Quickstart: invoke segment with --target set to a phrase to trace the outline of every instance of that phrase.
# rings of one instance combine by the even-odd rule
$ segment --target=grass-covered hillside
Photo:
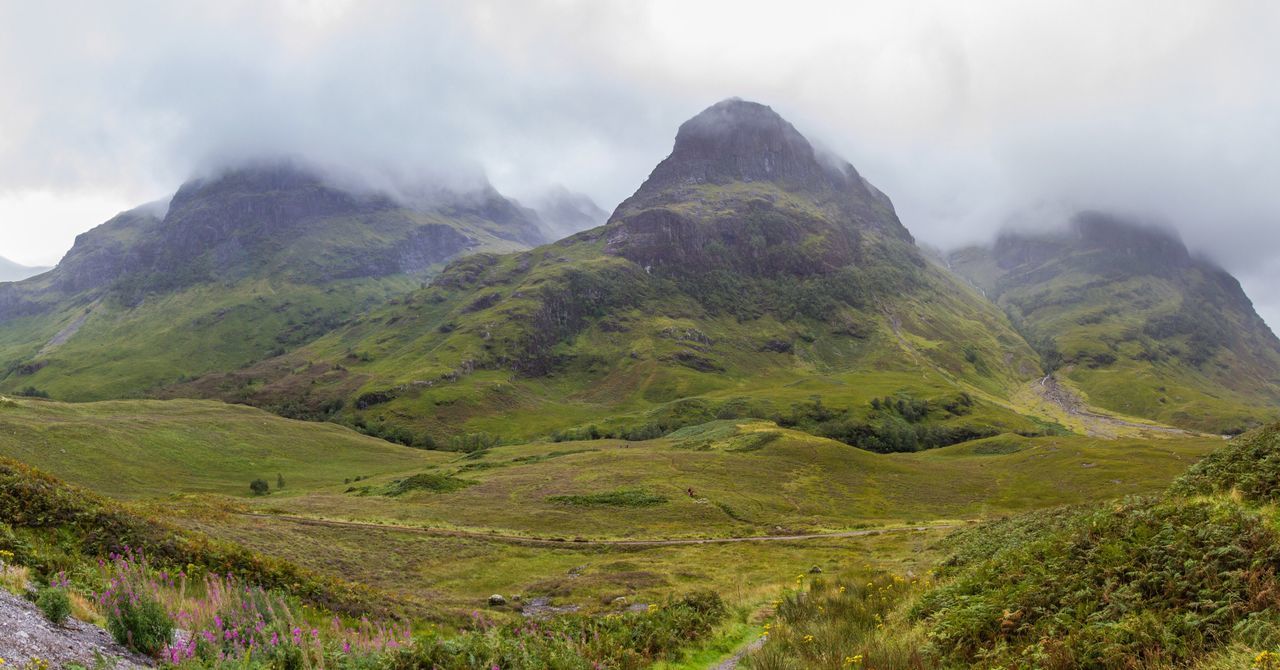
[[[1192,256],[1172,234],[1101,214],[1081,214],[1067,233],[1002,236],[992,248],[971,248],[951,254],[950,265],[1007,310],[1014,323],[1043,356],[1046,368],[1059,370],[1087,394],[1091,403],[1114,411],[1205,431],[1237,432],[1275,418],[1280,397],[1280,342],[1256,313],[1235,279],[1211,262]]]
[[[613,439],[498,446],[467,454],[420,451],[382,442],[332,425],[280,419],[258,410],[203,401],[138,401],[68,404],[19,398],[0,407],[0,455],[36,465],[71,482],[128,502],[146,514],[328,575],[376,588],[388,601],[446,617],[475,608],[491,594],[519,594],[536,606],[608,611],[615,598],[650,603],[691,590],[713,588],[735,607],[758,608],[801,571],[816,565],[833,572],[869,565],[883,570],[924,572],[939,554],[927,545],[956,526],[1000,515],[1160,490],[1189,465],[1222,444],[1220,439],[1102,440],[1073,436],[1026,438],[1010,434],[919,453],[877,454],[766,422],[718,421],[677,431],[667,438],[635,442]],[[791,541],[721,542],[725,539],[815,534],[844,534]],[[255,495],[249,484],[259,478],[266,486],[265,495]]]
[[[479,254],[455,261],[428,287],[360,318],[291,355],[238,371],[197,379],[179,392],[248,402],[328,417],[406,441],[443,446],[460,434],[484,434],[511,442],[565,431],[650,437],[715,418],[763,417],[863,446],[889,445],[884,450],[946,444],[1006,431],[1031,434],[1048,429],[1004,407],[1015,389],[1040,374],[1039,360],[998,309],[972,289],[926,262],[886,199],[848,166],[829,166],[791,126],[763,106],[733,100],[705,111],[726,124],[696,117],[682,127],[671,155],[604,226],[531,251],[504,256]],[[871,400],[888,397],[908,403],[904,411],[876,409]]]
[[[333,185],[323,177],[293,165],[245,168],[186,183],[166,206],[159,202],[126,212],[82,235],[53,271],[18,283],[0,284],[0,390],[47,394],[63,400],[86,400],[155,395],[164,387],[204,374],[235,369],[295,349],[390,298],[418,287],[448,260],[473,251],[512,251],[541,241],[536,215],[489,189],[463,195],[442,193],[424,204],[408,205],[385,196]]]
[[[892,526],[928,521],[982,518],[1043,507],[1158,491],[1189,465],[1222,443],[1219,439],[1137,440],[1106,441],[1075,437],[1024,438],[1007,435],[948,448],[910,454],[877,454],[766,423],[721,422],[679,431],[668,438],[641,442],[608,440],[499,447],[457,458],[417,472],[382,475],[348,485],[339,482],[301,494],[261,502],[272,510],[304,516],[447,528],[491,530],[523,536],[604,539],[771,535],[782,531],[806,533],[855,529],[869,524]]]
[[[236,496],[251,496],[249,485],[255,479],[266,480],[274,492],[283,477],[284,491],[303,490],[340,483],[345,479],[427,468],[444,460],[442,455],[393,445],[337,426],[286,420],[256,409],[205,401],[118,401],[72,404],[29,399],[0,399],[0,456],[15,459],[90,489],[119,498],[162,498],[174,493],[214,493]]]
[[[1280,649],[1280,582],[1280,534],[1276,534],[1275,481],[1280,481],[1278,429],[1274,426],[1242,436],[1192,467],[1161,496],[1128,498],[1033,513],[968,529],[947,540],[951,556],[935,574],[890,577],[851,589],[824,581],[806,587],[810,597],[789,597],[770,628],[775,632],[747,666],[754,668],[839,668],[851,665],[888,670],[903,668],[1190,668],[1202,670],[1275,667]]]

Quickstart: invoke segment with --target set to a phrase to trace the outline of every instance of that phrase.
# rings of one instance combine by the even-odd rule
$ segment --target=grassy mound
[[[474,484],[475,482],[447,475],[432,473],[421,473],[393,483],[387,495],[398,496],[417,491],[426,491],[434,493],[444,493],[458,491]]]
[[[1280,641],[1276,568],[1280,564],[1280,539],[1267,516],[1225,500],[1136,499],[1086,512],[1033,540],[1012,533],[1008,546],[986,560],[957,565],[954,580],[920,597],[911,614],[929,624],[930,638],[943,661],[970,664],[998,659],[1009,667],[1078,668],[1113,668],[1187,664],[1228,641],[1236,632],[1264,630],[1268,642]]]
[[[1276,424],[1239,437],[1226,447],[1215,452],[1190,468],[1186,474],[1177,480],[1171,488],[1171,492],[1183,496],[1222,494],[1237,491],[1248,501],[1258,503],[1272,503],[1280,501],[1280,424]]]

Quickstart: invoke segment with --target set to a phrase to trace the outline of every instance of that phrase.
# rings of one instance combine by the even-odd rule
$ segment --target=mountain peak
[[[687,183],[713,183],[771,181],[791,186],[814,187],[844,186],[857,177],[851,166],[835,166],[821,160],[811,143],[788,122],[768,106],[736,98],[730,98],[711,106],[682,124],[677,133],[672,154],[654,170],[649,182],[653,187]]]

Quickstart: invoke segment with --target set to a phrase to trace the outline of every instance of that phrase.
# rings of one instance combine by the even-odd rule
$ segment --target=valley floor
[[[253,409],[190,401],[137,401],[72,405],[22,399],[0,409],[0,453],[126,501],[133,511],[327,575],[370,587],[381,603],[420,619],[455,627],[479,610],[502,620],[559,613],[618,614],[707,588],[732,608],[732,618],[692,665],[671,665],[671,669],[710,668],[732,659],[752,638],[799,575],[924,575],[950,552],[949,536],[957,528],[1030,510],[1160,492],[1186,468],[1225,443],[1221,439],[1119,420],[1107,439],[1077,435],[1030,437],[1008,434],[918,453],[879,455],[758,420],[719,421],[664,438],[644,441],[596,440],[497,446],[466,454],[416,450],[389,444],[329,425],[285,420]],[[249,481],[265,480],[270,495],[251,496]],[[1062,412],[1080,420],[1097,415],[1055,403]],[[496,593],[509,604],[494,611],[487,602]]]

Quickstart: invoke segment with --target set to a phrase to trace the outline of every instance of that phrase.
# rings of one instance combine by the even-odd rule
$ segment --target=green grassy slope
[[[1005,235],[992,249],[969,249],[951,254],[951,265],[1004,307],[1029,340],[1038,346],[1050,367],[1058,367],[1098,407],[1190,428],[1218,432],[1235,432],[1276,417],[1280,396],[1280,343],[1253,309],[1237,281],[1212,264],[1190,256],[1184,246],[1168,234],[1102,215],[1090,214],[1078,218],[1071,233],[1040,236]]]
[[[646,537],[769,534],[778,529],[809,531],[937,519],[970,518],[1156,490],[1222,441],[1217,439],[1097,440],[1072,436],[1031,438],[1008,435],[915,454],[876,454],[765,422],[720,421],[678,431],[668,438],[638,442],[607,440],[503,446],[465,455],[411,449],[369,438],[337,426],[282,419],[255,409],[204,401],[123,401],[71,404],[22,399],[0,406],[0,454],[27,462],[72,481],[117,497],[164,499],[171,494],[214,493],[248,498],[248,481],[261,476],[275,487],[277,473],[285,476],[286,488],[260,500],[268,509],[308,516],[501,531],[542,536]],[[428,474],[419,487],[400,484],[412,475]]]
[[[76,404],[21,399],[0,401],[0,456],[16,459],[93,490],[119,498],[164,497],[174,493],[216,493],[235,496],[250,496],[249,482],[257,477],[267,480],[274,491],[279,474],[285,478],[284,494],[340,484],[344,479],[426,468],[443,460],[440,455],[393,445],[332,425],[286,420],[256,409],[205,401],[118,401]]]
[[[383,196],[335,186],[299,167],[277,166],[244,169],[186,183],[167,207],[148,205],[120,215],[78,238],[73,248],[54,271],[21,283],[0,284],[0,390],[12,392],[33,387],[63,400],[88,400],[157,395],[161,389],[195,376],[233,370],[299,347],[372,307],[418,287],[450,259],[472,251],[506,252],[522,249],[538,239],[535,216],[491,190],[413,208]]]
[[[1037,358],[1000,311],[959,280],[927,263],[894,213],[890,202],[848,167],[828,167],[790,125],[765,108],[741,111],[747,118],[730,121],[732,141],[699,135],[699,116],[682,127],[671,155],[605,225],[548,246],[508,256],[477,255],[452,263],[429,287],[368,315],[281,360],[195,381],[180,392],[253,402],[270,408],[296,400],[296,389],[305,385],[308,403],[317,410],[344,401],[340,421],[404,432],[418,442],[443,444],[458,433],[488,433],[512,441],[608,423],[613,431],[662,431],[719,416],[779,417],[816,395],[845,414],[846,432],[884,432],[867,408],[872,397],[896,394],[942,403],[962,392],[998,401],[980,401],[973,415],[953,422],[988,432],[1035,432],[1044,428],[1006,408],[1013,391],[1040,373]],[[311,381],[316,361],[342,367],[346,376]],[[758,161],[779,143],[788,148],[759,167]]]

